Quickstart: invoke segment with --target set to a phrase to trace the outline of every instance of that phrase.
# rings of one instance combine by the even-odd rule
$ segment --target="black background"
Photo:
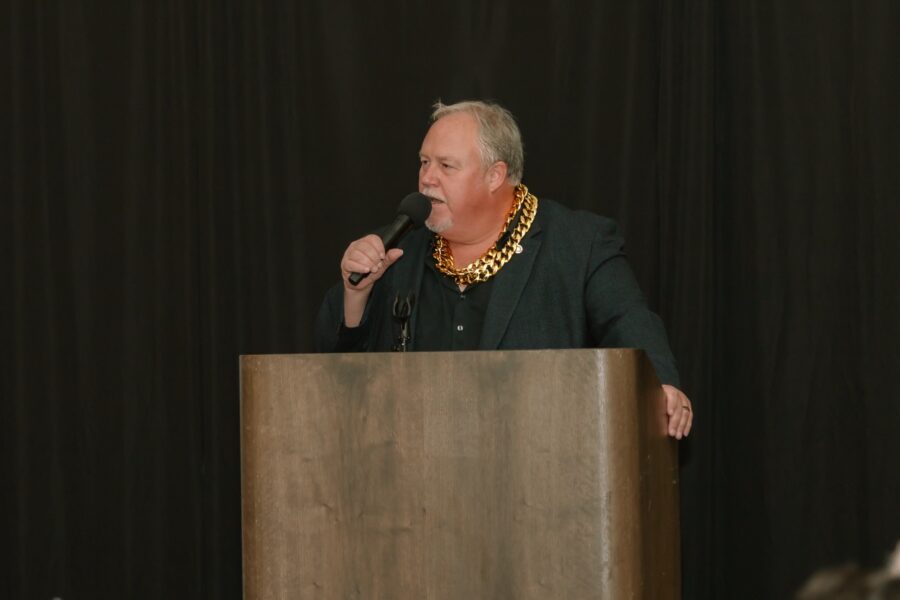
[[[900,537],[900,399],[895,376],[900,364],[900,65],[900,5],[890,0],[447,2],[107,2],[11,0],[0,18],[0,124],[2,128],[0,261],[0,395],[0,547],[0,596],[15,598],[180,597],[230,598],[240,596],[240,502],[237,362],[239,353],[310,352],[312,320],[324,289],[337,280],[339,258],[347,242],[390,218],[398,200],[415,189],[417,153],[435,99],[495,98],[516,114],[526,141],[525,181],[534,193],[615,217],[626,231],[630,258],[652,305],[666,320],[686,391],[696,405],[695,432],[682,448],[682,513],[685,598],[785,598],[816,568],[851,560],[878,565]]]

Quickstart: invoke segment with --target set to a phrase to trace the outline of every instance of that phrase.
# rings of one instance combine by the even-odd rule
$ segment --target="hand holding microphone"
[[[368,290],[403,253],[396,246],[405,234],[414,228],[421,226],[431,213],[431,204],[427,197],[419,193],[411,193],[400,202],[395,220],[386,228],[381,237],[371,234],[351,243],[345,252],[341,264],[341,269],[346,291],[359,291]]]

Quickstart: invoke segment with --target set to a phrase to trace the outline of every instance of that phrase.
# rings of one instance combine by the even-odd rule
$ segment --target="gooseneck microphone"
[[[412,229],[422,226],[431,213],[431,201],[421,193],[416,192],[408,195],[400,202],[395,220],[387,228],[381,236],[386,251],[397,245],[402,237]],[[349,282],[356,287],[370,273],[362,273],[352,272],[349,277]]]

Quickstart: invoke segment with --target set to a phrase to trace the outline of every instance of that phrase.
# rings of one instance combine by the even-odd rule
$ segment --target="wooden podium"
[[[241,361],[243,580],[245,599],[485,599],[680,598],[677,444],[666,436],[664,396],[649,362],[640,350],[574,350],[242,356]]]

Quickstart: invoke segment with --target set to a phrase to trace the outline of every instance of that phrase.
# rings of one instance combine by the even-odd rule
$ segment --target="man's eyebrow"
[[[437,156],[433,158],[439,162],[445,162],[454,164],[458,164],[460,161],[457,159],[452,157],[446,156]]]
[[[425,152],[420,150],[417,154],[421,157],[431,158],[437,160],[443,160],[452,161],[456,159],[451,156],[445,155],[430,155]]]

